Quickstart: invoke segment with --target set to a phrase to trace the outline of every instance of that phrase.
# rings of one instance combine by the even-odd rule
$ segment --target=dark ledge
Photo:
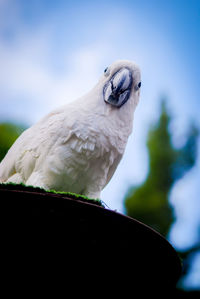
[[[19,269],[29,277],[38,277],[42,276],[44,280],[48,277],[54,278],[54,282],[59,278],[67,289],[74,285],[89,285],[96,289],[100,287],[101,292],[108,289],[117,294],[120,289],[126,293],[136,291],[152,293],[159,289],[171,291],[176,284],[181,272],[181,264],[176,252],[167,240],[150,228],[134,219],[96,205],[94,202],[77,200],[69,196],[58,194],[46,193],[34,188],[30,189],[15,186],[11,187],[0,185],[0,195],[2,228],[1,239],[1,255],[5,263],[5,271],[18,274]]]

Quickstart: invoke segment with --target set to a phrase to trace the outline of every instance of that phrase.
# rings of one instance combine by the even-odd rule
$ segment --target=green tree
[[[171,139],[171,135],[169,130],[169,126],[171,118],[167,110],[165,101],[162,101],[161,108],[161,113],[158,122],[152,126],[148,133],[147,146],[149,157],[149,171],[146,180],[140,186],[134,186],[129,189],[125,198],[125,203],[126,213],[130,216],[137,219],[146,224],[159,231],[162,235],[167,236],[175,217],[173,209],[168,200],[171,189],[176,181],[182,177],[188,171],[192,168],[196,161],[197,155],[197,148],[198,130],[193,124],[189,128],[185,143],[181,148],[177,149],[173,146]],[[184,269],[180,282],[181,289],[183,286],[183,278],[186,276],[190,269],[192,261],[192,257],[200,250],[200,244],[198,243],[184,251],[178,251],[183,261]],[[192,298],[193,294],[189,292],[180,293],[180,296],[184,295],[184,298]]]
[[[163,235],[166,237],[172,224],[175,219],[173,208],[168,201],[169,193],[174,183],[179,179],[195,164],[197,152],[197,141],[198,133],[197,129],[193,126],[190,127],[184,146],[178,149],[173,146],[169,129],[170,120],[171,118],[167,110],[165,101],[163,99],[161,106],[161,113],[158,122],[152,126],[148,134],[147,146],[149,157],[149,171],[145,182],[139,186],[131,187],[126,196],[125,203],[126,213],[130,216],[137,219],[159,231]]]
[[[0,126],[0,161],[2,160],[11,146],[14,142],[24,130],[26,128],[23,126],[21,126],[10,123],[1,123]]]

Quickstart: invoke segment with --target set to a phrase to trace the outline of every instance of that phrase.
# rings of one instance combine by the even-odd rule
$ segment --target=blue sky
[[[194,121],[200,126],[199,110],[200,68],[200,1],[163,0],[117,1],[69,1],[59,0],[55,1],[45,0],[0,0],[0,121],[7,120],[31,125],[52,109],[71,101],[91,89],[101,75],[104,69],[116,59],[129,59],[135,61],[140,65],[142,72],[142,82],[141,99],[135,114],[134,128],[133,133],[129,140],[123,160],[109,185],[103,191],[102,198],[110,207],[123,213],[123,198],[125,193],[130,185],[142,182],[146,177],[148,169],[148,158],[145,144],[147,132],[151,123],[156,121],[158,117],[160,98],[166,95],[168,107],[173,117],[171,125],[171,130],[175,144],[180,144],[185,135],[189,122]],[[170,200],[176,209],[177,219],[170,235],[170,240],[176,247],[181,248],[189,246],[197,240],[197,225],[200,225],[200,196],[200,157],[196,166],[180,181],[175,185],[171,193]],[[191,284],[196,280],[192,278],[187,284]]]

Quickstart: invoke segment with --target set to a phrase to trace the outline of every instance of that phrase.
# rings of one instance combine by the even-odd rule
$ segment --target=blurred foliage
[[[195,126],[191,126],[188,132],[185,143],[181,148],[177,149],[173,146],[169,129],[170,119],[171,119],[166,107],[165,101],[163,99],[161,106],[161,113],[158,122],[150,128],[150,130],[148,134],[147,145],[149,157],[149,172],[144,183],[139,186],[132,187],[128,192],[125,199],[125,206],[127,214],[149,225],[166,237],[175,218],[173,211],[173,208],[168,201],[169,193],[174,183],[184,175],[195,163],[197,155],[197,143],[198,131]]]
[[[11,146],[14,142],[25,129],[25,126],[17,125],[10,123],[1,123],[0,126],[0,161],[2,160]]]
[[[150,128],[147,140],[147,146],[149,158],[149,171],[146,180],[141,185],[131,187],[128,191],[125,197],[125,203],[126,213],[130,216],[150,226],[159,232],[166,238],[175,219],[175,216],[173,208],[169,202],[169,196],[171,189],[176,181],[184,176],[195,164],[197,157],[197,150],[198,132],[197,128],[193,125],[190,126],[183,146],[177,149],[173,146],[169,129],[169,126],[171,118],[169,113],[168,113],[165,100],[161,101],[161,112],[158,122]],[[180,253],[180,255],[187,267],[185,274],[187,274],[189,270],[188,261],[191,262],[191,254],[199,250],[199,246],[195,245],[194,247]]]

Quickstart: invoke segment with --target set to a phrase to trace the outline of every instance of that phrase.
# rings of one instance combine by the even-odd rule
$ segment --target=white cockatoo
[[[0,165],[0,182],[10,182],[41,187],[47,190],[52,189],[59,191],[67,191],[80,194],[85,195],[91,198],[100,198],[100,194],[103,188],[107,185],[114,173],[123,155],[129,136],[132,132],[133,118],[134,111],[137,105],[139,100],[141,81],[141,76],[139,67],[134,63],[124,60],[113,62],[110,67],[106,68],[99,81],[92,90],[85,95],[72,102],[53,111],[43,118],[37,123],[22,133],[12,146],[3,160]]]

